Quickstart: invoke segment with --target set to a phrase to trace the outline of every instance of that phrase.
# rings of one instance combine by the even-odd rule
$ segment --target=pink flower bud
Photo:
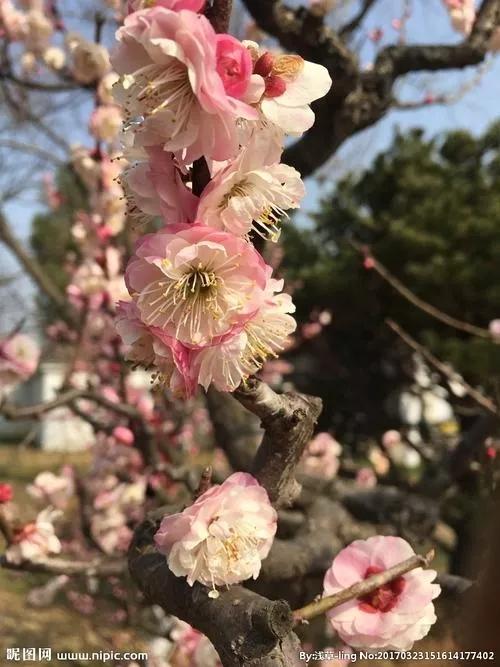
[[[260,56],[255,63],[254,68],[254,74],[257,74],[265,78],[270,74],[274,66],[275,58],[272,53],[267,51]]]
[[[112,433],[116,440],[122,444],[127,445],[131,445],[134,443],[135,437],[133,433],[129,428],[122,426],[118,426],[114,428]]]
[[[0,504],[2,504],[10,501],[13,497],[13,490],[11,485],[7,483],[0,483]]]
[[[287,86],[285,81],[282,77],[275,75],[271,75],[266,78],[265,83],[265,96],[273,98],[281,96],[286,90]]]

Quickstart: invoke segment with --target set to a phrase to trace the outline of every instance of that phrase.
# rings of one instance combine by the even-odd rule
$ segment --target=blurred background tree
[[[329,308],[334,318],[321,337],[310,342],[308,354],[297,359],[294,380],[302,389],[321,393],[328,404],[322,416],[342,434],[372,434],[390,426],[391,419],[382,407],[397,385],[405,381],[410,353],[384,324],[385,318],[393,318],[438,357],[449,362],[470,381],[496,395],[500,377],[500,348],[487,339],[471,336],[441,323],[407,301],[376,273],[365,266],[362,255],[349,244],[352,239],[368,246],[373,256],[419,297],[449,315],[484,328],[499,315],[500,286],[495,279],[500,261],[500,123],[494,124],[479,138],[464,131],[454,131],[439,139],[426,140],[420,130],[396,135],[390,149],[378,156],[366,171],[343,178],[313,217],[313,227],[304,229],[291,224],[284,227],[284,271],[298,286],[293,296],[302,319],[315,308]]]

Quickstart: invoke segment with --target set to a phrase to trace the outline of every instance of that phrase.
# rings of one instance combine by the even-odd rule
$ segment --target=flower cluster
[[[230,392],[284,348],[288,336],[296,329],[291,298],[282,292],[283,282],[272,277],[272,267],[267,265],[250,241],[256,233],[267,240],[278,240],[280,220],[287,211],[298,207],[305,190],[298,171],[280,162],[285,134],[300,134],[311,126],[315,117],[308,104],[325,94],[332,83],[326,69],[295,56],[262,51],[255,42],[241,42],[228,34],[217,34],[201,11],[204,3],[196,0],[164,0],[154,3],[130,2],[130,13],[117,33],[118,45],[110,60],[121,78],[114,88],[116,102],[122,106],[125,120],[123,136],[125,156],[130,164],[121,177],[130,216],[143,223],[159,216],[164,228],[140,239],[126,270],[126,283],[132,301],[119,303],[117,329],[127,347],[127,357],[135,364],[154,369],[156,379],[179,396],[191,396],[199,385]],[[205,162],[208,183],[193,184],[194,161]]]

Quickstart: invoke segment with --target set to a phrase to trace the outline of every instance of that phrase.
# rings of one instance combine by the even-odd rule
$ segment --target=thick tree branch
[[[262,436],[262,430],[259,425],[258,419],[244,408],[228,393],[219,392],[211,387],[207,392],[206,401],[214,431],[217,445],[222,448],[233,470],[246,471],[250,470],[252,461]]]
[[[232,0],[212,0],[205,10],[205,14],[211,23],[217,33],[223,33],[228,32],[232,8]]]
[[[295,667],[302,664],[298,659],[299,643],[292,630],[292,615],[289,606],[284,601],[272,601],[240,586],[233,586],[227,590],[222,590],[218,599],[208,597],[209,589],[196,582],[191,588],[184,577],[176,577],[169,570],[164,556],[158,553],[153,546],[153,537],[158,527],[158,521],[147,520],[136,531],[129,553],[129,566],[131,574],[149,603],[160,605],[168,614],[173,614],[201,631],[212,641],[225,667]]]
[[[393,86],[399,76],[415,71],[437,71],[476,65],[482,62],[487,54],[489,41],[495,26],[500,24],[500,0],[484,0],[470,38],[457,45],[390,45],[379,53],[373,71],[360,72],[356,55],[350,51],[340,36],[324,23],[324,17],[310,9],[289,7],[278,0],[245,0],[246,7],[261,28],[278,39],[282,46],[326,67],[334,80],[330,93],[313,105],[316,116],[316,123],[306,135],[285,151],[284,161],[298,169],[303,177],[311,174],[328,160],[346,139],[381,119],[393,105]],[[345,35],[352,28],[348,25],[344,30]]]
[[[261,424],[265,431],[263,439],[252,465],[252,473],[266,489],[272,502],[278,505],[287,505],[300,493],[300,486],[295,478],[296,469],[307,443],[312,437],[314,426],[321,411],[322,404],[320,399],[296,393],[277,394],[266,384],[255,378],[251,378],[235,391],[234,395],[242,405],[261,419]]]

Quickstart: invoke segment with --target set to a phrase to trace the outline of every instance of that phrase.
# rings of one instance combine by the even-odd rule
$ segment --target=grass
[[[69,606],[63,594],[59,595],[52,606],[38,609],[26,604],[26,596],[32,588],[44,584],[50,577],[46,575],[7,571],[0,568],[0,665],[73,665],[102,665],[103,663],[53,660],[49,662],[6,662],[6,647],[51,647],[54,656],[56,651],[145,651],[144,644],[132,628],[115,626],[109,622],[104,605],[100,605],[96,612],[89,616],[84,616]],[[0,481],[8,481],[13,485],[16,500],[22,508],[22,518],[34,517],[35,508],[30,497],[26,492],[26,487],[40,471],[47,470],[56,472],[65,464],[71,464],[81,471],[85,470],[90,460],[89,453],[61,453],[19,448],[13,445],[0,445]],[[453,650],[454,646],[445,622],[441,622],[431,635],[415,647],[419,651]],[[376,663],[380,667],[388,667],[403,663],[407,667],[435,667],[436,661],[407,661],[398,663],[381,660]],[[358,660],[355,664],[367,667],[374,662]],[[105,664],[118,664],[113,661]]]

